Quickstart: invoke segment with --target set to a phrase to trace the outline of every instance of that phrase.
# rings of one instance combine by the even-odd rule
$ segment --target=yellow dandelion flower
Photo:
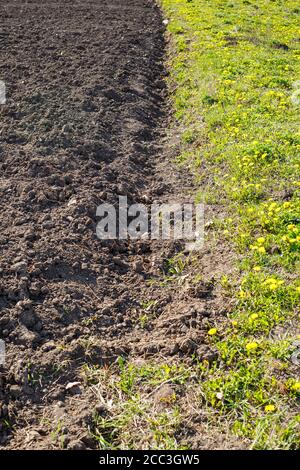
[[[269,284],[269,288],[271,291],[275,291],[278,287],[278,284],[276,283],[271,283],[273,284]]]
[[[271,405],[266,405],[265,408],[265,410],[267,413],[274,412],[276,409],[274,405],[270,404]]]
[[[255,313],[251,315],[250,318],[250,319],[254,321],[255,320],[260,317],[259,316],[257,313]]]
[[[258,343],[254,342],[251,342],[246,345],[246,350],[250,352],[253,351],[255,351],[258,347]]]
[[[257,239],[258,244],[263,245],[265,242],[266,241],[264,237],[261,237]]]
[[[300,382],[296,382],[291,388],[292,390],[297,392],[300,391]]]
[[[269,278],[267,278],[264,282],[265,285],[271,284],[276,282],[276,279],[271,277]]]
[[[261,267],[259,266],[254,266],[253,269],[255,272],[260,272],[261,271]]]
[[[216,328],[211,328],[208,332],[208,334],[209,336],[213,336],[217,334],[217,332],[218,332]]]

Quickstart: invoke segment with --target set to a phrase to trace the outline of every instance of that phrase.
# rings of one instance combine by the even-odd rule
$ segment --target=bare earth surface
[[[105,366],[114,363],[118,357],[191,362],[193,355],[210,360],[215,354],[206,343],[207,322],[210,317],[225,314],[226,305],[214,289],[214,280],[209,273],[218,273],[218,263],[226,264],[226,253],[212,257],[209,249],[201,254],[201,268],[204,281],[193,284],[187,281],[195,274],[192,269],[181,279],[181,284],[163,283],[166,273],[166,259],[174,255],[181,247],[173,243],[162,245],[147,241],[131,242],[103,242],[96,238],[96,207],[103,202],[116,203],[118,195],[127,195],[129,202],[142,203],[172,198],[189,200],[190,188],[183,173],[179,175],[170,165],[172,137],[166,136],[162,129],[167,129],[167,112],[164,61],[164,28],[160,11],[151,0],[124,0],[32,2],[14,0],[0,4],[0,78],[7,83],[7,104],[0,107],[0,336],[7,345],[7,363],[0,370],[0,441],[2,449],[55,448],[61,446],[50,433],[62,416],[66,427],[64,445],[69,448],[98,448],[89,431],[100,399],[88,387],[81,384],[79,391],[66,385],[81,380],[79,372],[84,364]],[[190,446],[210,447],[209,441],[204,445],[197,416],[189,418]],[[150,301],[155,307],[146,328],[141,326],[141,305]],[[222,447],[221,435],[212,445]]]

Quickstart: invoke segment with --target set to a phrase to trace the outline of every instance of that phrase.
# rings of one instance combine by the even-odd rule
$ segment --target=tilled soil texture
[[[107,367],[121,357],[191,356],[196,352],[210,358],[214,353],[204,344],[207,317],[214,314],[218,299],[213,297],[213,286],[211,282],[181,288],[150,283],[149,279],[164,280],[166,259],[173,255],[178,247],[171,243],[161,247],[148,241],[122,242],[99,241],[96,236],[96,207],[102,203],[117,203],[117,195],[127,195],[129,203],[149,202],[172,192],[170,170],[161,154],[162,131],[165,115],[164,27],[160,11],[152,0],[121,0],[34,2],[11,0],[0,4],[0,79],[7,83],[7,103],[1,106],[0,178],[1,206],[0,231],[0,333],[7,350],[6,364],[1,369],[0,441],[2,448],[93,448],[97,446],[90,433],[99,397],[81,383],[80,371],[85,364]],[[141,305],[147,301],[155,307],[146,329],[141,326]],[[176,179],[176,187],[183,187]],[[66,428],[59,429],[61,421]]]

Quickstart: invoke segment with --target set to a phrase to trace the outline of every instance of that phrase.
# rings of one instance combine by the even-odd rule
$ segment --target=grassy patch
[[[109,449],[113,450],[122,449],[180,449],[184,448],[178,441],[176,435],[179,431],[182,419],[176,389],[170,388],[170,393],[157,395],[162,386],[167,384],[180,387],[184,385],[190,376],[191,371],[183,366],[163,364],[139,364],[129,363],[120,357],[117,364],[108,368],[100,368],[87,366],[83,367],[82,373],[87,385],[93,387],[94,391],[99,398],[99,403],[103,404],[95,413],[93,427],[91,431],[94,438],[98,443],[100,449]]]
[[[206,406],[214,420],[225,419],[234,434],[247,438],[255,449],[293,449],[299,447],[300,441],[298,403],[300,386],[297,368],[290,359],[299,336],[300,262],[300,173],[299,150],[300,72],[299,11],[297,1],[231,0],[161,0],[169,21],[168,27],[171,43],[170,71],[176,122],[181,131],[181,151],[177,161],[192,168],[199,182],[199,199],[205,199],[208,204],[217,203],[228,206],[228,218],[222,222],[222,235],[241,256],[241,275],[239,279],[223,280],[228,296],[236,298],[236,306],[228,321],[210,331],[211,340],[219,350],[219,361],[212,366],[200,363],[203,402],[199,406]]]

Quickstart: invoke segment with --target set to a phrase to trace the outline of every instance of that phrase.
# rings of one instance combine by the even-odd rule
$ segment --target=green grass
[[[177,159],[180,165],[188,165],[193,171],[199,183],[199,199],[205,199],[207,204],[218,203],[228,208],[228,217],[222,223],[221,235],[240,256],[241,277],[237,279],[223,279],[222,284],[227,295],[236,299],[236,306],[227,323],[222,320],[211,340],[219,350],[219,359],[214,365],[200,364],[203,401],[198,405],[206,407],[215,422],[225,421],[233,433],[248,440],[250,449],[294,449],[300,446],[299,383],[297,369],[291,361],[295,340],[299,337],[300,259],[300,158],[299,110],[300,48],[299,36],[300,9],[296,0],[209,0],[160,0],[169,20],[168,28],[170,39],[170,89],[175,90],[172,94],[176,125],[181,131],[181,151]]]
[[[95,413],[91,432],[101,450],[146,449],[181,449],[185,448],[176,440],[176,433],[180,430],[181,416],[177,397],[175,392],[169,396],[156,400],[155,393],[164,383],[183,385],[190,376],[190,371],[187,367],[164,364],[136,364],[128,363],[120,357],[117,364],[108,368],[104,368],[85,366],[82,371],[86,384],[93,387],[95,393],[99,395],[103,404],[103,409]]]

